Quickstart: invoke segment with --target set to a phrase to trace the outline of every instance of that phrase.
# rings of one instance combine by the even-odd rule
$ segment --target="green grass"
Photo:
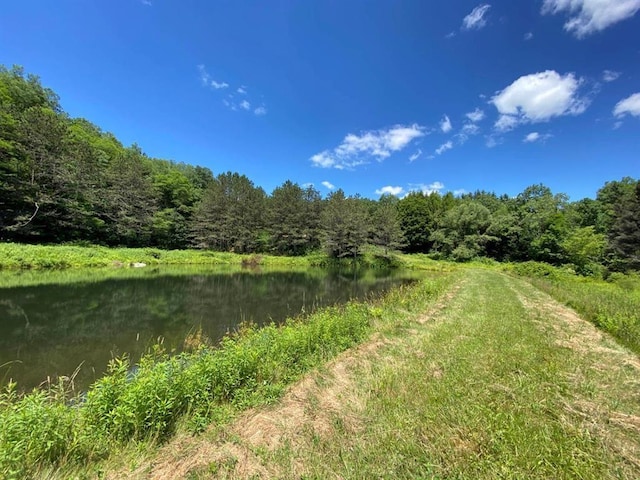
[[[267,266],[290,267],[332,267],[393,268],[417,265],[421,268],[434,268],[437,262],[414,258],[409,264],[403,259],[407,256],[396,254],[383,254],[381,249],[372,247],[366,249],[363,255],[356,258],[332,259],[322,252],[314,252],[306,256],[292,257],[261,254],[243,255],[233,253],[196,250],[163,250],[155,248],[115,248],[100,246],[42,245],[34,245],[10,243],[0,243],[0,270],[46,270],[91,267],[128,267],[135,263],[144,263],[148,265],[243,265],[247,267]]]
[[[289,478],[576,479],[640,478],[640,465],[637,461],[640,439],[637,427],[615,425],[613,418],[638,418],[640,407],[629,385],[640,382],[639,371],[621,364],[615,345],[605,344],[617,353],[600,353],[601,344],[584,342],[577,348],[568,348],[559,341],[575,339],[581,327],[573,329],[548,313],[546,297],[524,282],[495,272],[468,270],[466,285],[447,307],[424,325],[404,320],[386,329],[387,347],[351,372],[350,403],[334,414],[332,432],[323,434],[309,428],[301,439],[286,438],[275,450],[248,447],[276,477]]]
[[[146,356],[132,375],[127,359],[114,359],[107,375],[90,387],[84,399],[68,398],[64,384],[25,395],[17,395],[14,384],[0,395],[0,478],[33,478],[61,468],[88,476],[98,461],[133,444],[147,445],[167,440],[181,427],[195,433],[213,422],[223,422],[232,412],[273,401],[281,395],[285,387],[309,370],[368,337],[377,318],[423,307],[431,302],[451,284],[453,276],[440,275],[414,286],[396,289],[379,300],[324,309],[303,320],[292,320],[282,326],[273,325],[259,329],[247,328],[222,342],[218,348],[202,347],[193,352],[169,357],[159,350]]]
[[[517,266],[511,267],[511,271],[526,277],[533,285],[549,294],[559,301],[574,309],[582,316],[603,330],[611,334],[626,346],[640,355],[640,278],[636,275],[613,274],[607,282],[589,277],[580,277],[547,265],[530,262]]]
[[[245,262],[249,264],[293,266],[291,265],[308,265],[308,261],[303,257],[281,257],[265,255],[255,256],[242,255],[224,252],[218,252],[194,250],[163,250],[152,248],[112,248],[100,246],[34,245],[7,243],[0,243],[0,269],[12,270],[21,269],[58,269],[88,267],[126,267],[137,262],[149,265],[164,264],[168,265],[185,264],[218,265],[241,264]]]

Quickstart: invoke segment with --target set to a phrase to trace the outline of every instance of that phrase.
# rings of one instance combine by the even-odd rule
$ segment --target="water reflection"
[[[200,327],[209,338],[217,340],[244,320],[260,324],[272,321],[279,322],[286,318],[324,306],[380,293],[395,285],[412,281],[406,274],[377,271],[343,272],[316,270],[301,272],[262,272],[237,271],[232,273],[211,271],[185,275],[160,271],[138,278],[112,278],[101,281],[86,281],[0,289],[0,382],[5,383],[11,378],[17,381],[21,389],[29,389],[54,374],[70,375],[80,363],[84,363],[75,383],[82,388],[100,376],[112,356],[129,353],[135,361],[152,344],[163,338],[166,348],[179,351],[187,334]]]

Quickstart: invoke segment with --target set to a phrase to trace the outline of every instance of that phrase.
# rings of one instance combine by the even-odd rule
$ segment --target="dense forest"
[[[335,191],[323,199],[316,189],[286,181],[269,195],[245,176],[231,171],[214,176],[210,169],[149,157],[136,145],[125,147],[116,138],[85,119],[69,117],[61,108],[57,94],[19,67],[0,67],[0,241],[32,243],[86,243],[116,246],[153,246],[170,249],[191,247],[244,253],[263,252],[298,256],[322,248],[332,257],[358,256],[365,245],[378,245],[381,249],[428,253],[436,257],[465,261],[479,257],[513,261],[535,260],[556,264],[571,264],[582,274],[640,269],[640,181],[629,177],[605,183],[594,198],[570,202],[566,194],[554,193],[545,185],[532,185],[515,197],[482,191],[461,195],[414,192],[401,199],[385,195],[376,201]]]

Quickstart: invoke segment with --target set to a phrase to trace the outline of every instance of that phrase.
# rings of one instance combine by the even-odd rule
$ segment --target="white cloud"
[[[434,193],[438,193],[445,188],[444,184],[438,181],[428,184],[409,184],[409,191],[419,191],[426,195]]]
[[[141,0],[141,3],[144,5],[148,6],[152,6],[152,4],[151,0]]]
[[[337,163],[331,156],[329,151],[324,151],[314,155],[310,159],[314,165],[320,167],[324,168],[328,168],[332,167]]]
[[[267,109],[263,106],[259,106],[261,107],[257,107],[254,111],[254,114],[257,116],[262,116],[267,114]]]
[[[418,159],[422,154],[423,153],[421,149],[417,149],[419,150],[417,151],[409,157],[409,161],[412,162]]]
[[[470,123],[468,123],[464,125],[462,129],[462,133],[466,135],[475,135],[479,133],[480,129],[476,124]]]
[[[453,144],[451,141],[447,141],[447,142],[443,144],[435,150],[436,155],[440,155],[448,150],[452,149],[453,148]]]
[[[211,80],[210,85],[212,87],[215,89],[221,89],[228,88],[229,86],[229,84],[225,82],[218,82],[214,80]]]
[[[517,117],[509,115],[501,115],[495,123],[494,126],[498,131],[504,132],[509,131],[513,129],[518,125],[519,121]]]
[[[503,142],[503,138],[501,137],[496,137],[492,135],[490,135],[485,137],[486,139],[485,145],[489,148],[493,148],[499,145]]]
[[[532,39],[533,38],[533,34],[532,32],[529,32],[525,33],[524,37],[523,37],[525,41],[528,41]]]
[[[328,181],[324,181],[320,183],[322,185],[329,190],[333,190],[336,188],[333,184]]]
[[[571,73],[563,76],[552,70],[548,71],[522,76],[492,98],[491,101],[501,115],[495,124],[495,128],[500,131],[508,131],[523,123],[532,123],[549,121],[553,117],[568,115],[578,115],[585,111],[589,103],[587,99],[578,97],[578,91],[583,80],[577,79]]]
[[[452,125],[450,120],[448,116],[444,114],[444,116],[440,123],[440,128],[442,132],[447,133],[451,131],[452,129]]]
[[[620,77],[621,73],[616,71],[608,70],[604,70],[602,76],[603,81],[606,82],[612,82],[616,80]]]
[[[477,108],[472,112],[466,113],[465,116],[471,121],[475,123],[480,121],[484,119],[485,115],[484,111],[480,110],[481,109]]]
[[[398,186],[385,186],[381,188],[376,190],[375,193],[378,195],[382,195],[386,194],[396,196],[400,195],[400,194],[404,193],[404,189],[402,187]]]
[[[382,161],[390,156],[406,147],[414,140],[425,135],[425,128],[416,124],[406,126],[398,125],[385,129],[363,132],[359,135],[353,134],[346,135],[341,144],[331,151],[326,150],[311,157],[311,162],[316,166],[327,168],[331,167],[339,169],[352,168],[367,163],[372,158],[378,161]]]
[[[246,86],[242,85],[236,90],[238,94],[246,95],[247,93]]]
[[[569,19],[564,26],[565,31],[573,33],[578,38],[583,38],[593,33],[601,31],[614,24],[631,17],[640,9],[640,0],[544,0],[542,8],[542,14],[555,14],[566,11],[569,15]]]
[[[548,134],[541,134],[538,132],[531,132],[524,137],[523,142],[526,143],[543,142],[550,138],[551,138],[552,135]]]
[[[619,117],[623,117],[628,114],[634,116],[640,117],[640,93],[635,93],[617,103],[615,107],[613,112],[614,116]]]
[[[248,100],[244,100],[240,103],[240,107],[245,110],[250,110],[251,106],[250,102],[246,101]]]
[[[486,24],[485,16],[488,11],[491,7],[488,3],[483,5],[480,5],[473,9],[471,13],[464,17],[462,29],[467,30],[476,29],[480,29],[487,25]]]
[[[212,78],[206,69],[205,65],[200,64],[197,67],[200,74],[200,78],[203,86],[207,86],[216,89],[221,89],[226,88],[230,85],[225,82],[218,82]]]
[[[460,132],[454,136],[461,145],[467,142],[470,137],[476,135],[480,132],[480,127],[473,123],[467,123],[463,125],[463,126]]]
[[[446,35],[445,34],[445,38],[449,39],[455,37],[457,32],[453,31],[451,32]]]
[[[620,128],[623,124],[623,122],[621,121],[616,121],[613,126],[613,129],[616,130]]]

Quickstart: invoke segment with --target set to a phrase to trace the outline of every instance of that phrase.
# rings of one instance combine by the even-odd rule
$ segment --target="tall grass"
[[[511,266],[510,270],[522,276],[527,277],[532,284],[578,312],[584,318],[611,334],[626,346],[640,355],[640,278],[632,275],[613,274],[607,281],[586,277],[580,277],[563,270],[548,265],[530,262],[524,264]]]
[[[145,356],[134,371],[126,358],[113,359],[108,374],[91,386],[83,397],[68,398],[64,384],[21,396],[17,394],[15,384],[11,384],[0,396],[0,478],[29,478],[42,471],[60,466],[81,465],[107,456],[115,449],[131,441],[166,440],[181,423],[196,431],[233,410],[272,401],[280,395],[286,386],[310,369],[364,339],[371,331],[373,323],[383,315],[391,315],[411,308],[437,296],[451,283],[451,276],[439,276],[416,285],[394,290],[380,300],[324,309],[305,319],[293,319],[281,326],[272,325],[259,329],[248,326],[236,334],[226,337],[217,348],[203,346],[192,352],[169,357],[159,347]]]

